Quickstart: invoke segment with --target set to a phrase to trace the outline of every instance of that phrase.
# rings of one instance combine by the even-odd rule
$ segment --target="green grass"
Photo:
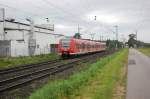
[[[150,56],[150,48],[139,48],[139,51],[143,53],[148,56]]]
[[[7,68],[21,65],[26,64],[34,63],[41,62],[45,61],[58,59],[58,55],[54,54],[47,54],[45,55],[30,56],[23,57],[11,58],[0,58],[0,68]]]
[[[104,58],[97,62],[93,64],[86,70],[79,73],[75,74],[68,79],[66,80],[59,80],[52,82],[49,83],[42,88],[33,93],[29,98],[30,99],[93,99],[112,99],[114,92],[114,88],[115,88],[117,83],[120,78],[120,75],[122,67],[124,67],[124,64],[127,63],[127,57],[128,51],[129,50],[125,49],[112,55]]]

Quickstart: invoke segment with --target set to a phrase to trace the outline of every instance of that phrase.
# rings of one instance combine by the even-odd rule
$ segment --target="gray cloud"
[[[46,22],[45,17],[49,17],[51,23],[54,23],[56,26],[55,32],[64,34],[69,35],[73,35],[76,31],[77,33],[77,26],[79,23],[82,28],[81,33],[82,31],[83,37],[90,38],[90,33],[96,33],[95,39],[99,39],[99,35],[103,35],[107,38],[114,38],[114,34],[111,32],[114,31],[114,25],[118,25],[119,27],[119,33],[121,37],[122,33],[127,39],[129,33],[134,33],[136,29],[137,31],[138,29],[138,39],[143,40],[146,42],[150,42],[150,38],[149,40],[150,34],[150,28],[149,30],[150,22],[150,16],[149,12],[150,8],[150,1],[148,0],[0,0],[0,7],[5,7],[6,9],[6,17],[14,17],[19,20],[21,21],[25,19],[27,17],[32,17],[35,21],[37,24],[44,23]],[[98,15],[94,15],[92,16],[97,16],[97,19],[99,16],[99,20],[95,21],[91,21],[87,19],[86,15],[95,12],[95,11],[99,13]],[[106,20],[109,21],[116,20],[110,17],[113,16],[120,21],[109,23],[105,22]],[[103,17],[107,17],[108,18],[103,18]]]

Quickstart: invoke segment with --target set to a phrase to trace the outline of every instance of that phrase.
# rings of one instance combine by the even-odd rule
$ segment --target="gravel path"
[[[146,56],[140,52],[134,49],[130,49],[129,52],[128,70],[127,89],[127,95],[126,99],[150,99],[150,57]]]

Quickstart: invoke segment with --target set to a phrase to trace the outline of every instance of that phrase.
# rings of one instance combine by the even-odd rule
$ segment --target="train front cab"
[[[77,50],[75,44],[76,44],[76,40],[73,38],[66,38],[61,40],[60,39],[59,46],[60,44],[59,49],[59,55],[63,57],[68,58],[76,55],[77,54]]]
[[[70,52],[70,38],[64,38],[66,39],[61,39],[59,43],[59,55],[61,55],[63,57],[69,57],[70,53],[69,50]]]

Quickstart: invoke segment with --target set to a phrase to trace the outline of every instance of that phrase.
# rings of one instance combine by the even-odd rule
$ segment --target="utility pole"
[[[90,36],[91,34],[91,39],[94,40],[95,33],[91,33]]]
[[[101,34],[100,37],[100,41],[102,41],[101,38]]]
[[[116,30],[116,39],[118,42],[118,26],[116,25],[114,26]]]
[[[118,48],[118,43],[117,45],[118,39],[118,26],[116,25],[114,26],[116,30],[116,48]]]
[[[81,29],[78,23],[78,33],[80,33],[80,31],[82,28]]]
[[[123,43],[123,47],[125,47],[125,44],[126,40],[123,34],[122,33],[121,38]]]
[[[138,31],[136,29],[136,42],[137,40],[137,35]]]
[[[137,37],[137,33],[138,31],[136,29],[136,47],[138,47]]]
[[[0,33],[1,37],[1,40],[5,40],[5,30],[4,32],[5,24],[5,9],[3,8],[0,9],[0,15],[1,13],[0,17],[0,21],[2,21],[2,28],[0,32],[2,33]]]
[[[104,36],[100,35],[100,41],[103,41],[103,37]]]
[[[102,42],[103,40],[103,36],[101,36],[102,38]]]

